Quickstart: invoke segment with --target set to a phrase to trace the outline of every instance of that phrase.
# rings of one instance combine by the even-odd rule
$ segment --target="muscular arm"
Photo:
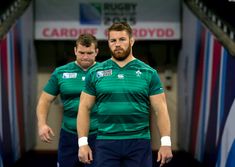
[[[80,141],[81,137],[88,137],[90,121],[90,115],[91,109],[95,102],[95,96],[90,95],[86,93],[82,92],[80,97],[80,101],[77,118],[77,130],[79,138]],[[86,144],[81,146],[79,141],[79,149],[78,156],[80,161],[84,163],[89,164],[93,161],[92,151],[88,145]]]
[[[38,134],[41,140],[45,142],[49,142],[53,139],[50,137],[55,135],[54,134],[52,130],[47,124],[47,119],[49,111],[50,106],[52,102],[56,97],[56,96],[51,95],[45,92],[42,92],[39,99],[37,106],[37,112],[36,110],[38,122]]]
[[[155,119],[151,119],[156,121],[152,122],[153,124],[157,124],[161,137],[165,136],[169,136],[170,138],[171,128],[170,120],[169,116],[166,102],[165,95],[166,94],[162,93],[161,94],[150,96],[151,110],[152,113],[157,120]],[[164,165],[168,159],[171,159],[173,155],[172,154],[171,146],[165,146],[161,145],[160,149],[159,149],[157,161],[161,161],[161,162],[160,166]]]
[[[80,102],[78,111],[77,120],[77,128],[78,136],[81,137],[88,136],[89,131],[90,119],[90,112],[95,102],[95,96],[90,95],[86,93],[82,92],[80,98]]]
[[[165,96],[165,94],[163,93],[160,94],[152,96],[150,96],[150,100],[152,109],[151,111],[155,113],[153,113],[157,118],[157,122],[161,137],[162,136],[170,136],[171,131],[171,126],[168,112],[167,107]]]

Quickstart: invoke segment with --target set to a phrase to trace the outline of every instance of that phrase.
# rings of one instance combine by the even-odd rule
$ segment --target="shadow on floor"
[[[204,167],[201,163],[194,158],[191,154],[184,151],[174,151],[173,154],[173,158],[169,163],[164,165],[164,167]],[[160,164],[155,162],[157,161],[153,161],[153,167],[158,167],[159,165]],[[157,156],[157,152],[153,152],[153,158]]]
[[[57,153],[53,151],[42,152],[36,151],[29,151],[22,156],[22,158],[17,161],[12,167],[56,167],[57,155]],[[171,161],[171,162],[163,166],[166,167],[203,167],[201,163],[194,159],[192,155],[184,151],[174,151],[173,154],[174,158]],[[156,163],[152,166],[154,167],[158,167],[158,164]],[[154,158],[156,156],[156,152],[154,152],[153,155]]]

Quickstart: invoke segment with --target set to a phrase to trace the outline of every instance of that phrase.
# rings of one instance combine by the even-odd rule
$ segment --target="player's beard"
[[[131,51],[131,45],[130,43],[128,47],[125,51],[124,49],[120,47],[114,49],[116,50],[112,51],[111,49],[111,51],[113,58],[119,61],[123,61],[124,60],[130,55]]]

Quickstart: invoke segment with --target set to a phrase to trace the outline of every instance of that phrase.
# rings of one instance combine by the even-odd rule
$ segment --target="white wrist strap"
[[[161,137],[161,146],[171,146],[171,140],[170,136],[165,136]]]
[[[88,145],[88,138],[86,137],[82,137],[78,139],[78,146],[80,147],[86,145]]]

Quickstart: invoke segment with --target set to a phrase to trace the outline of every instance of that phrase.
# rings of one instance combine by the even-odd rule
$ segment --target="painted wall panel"
[[[0,43],[0,69],[1,67],[0,78],[1,83],[0,86],[0,132],[0,162],[1,166],[11,166],[15,161],[21,157],[24,152],[32,148],[35,144],[35,133],[35,118],[36,84],[36,80],[35,80],[37,72],[36,58],[34,53],[33,38],[33,23],[32,3],[24,14],[11,28]],[[30,73],[26,72],[30,71]]]
[[[185,104],[186,95],[179,98],[183,101],[179,105],[181,116],[184,122],[179,125],[183,128],[189,125],[189,129],[190,133],[181,134],[180,146],[189,151],[199,160],[203,162],[207,166],[212,166],[225,167],[235,163],[232,157],[235,151],[234,146],[235,132],[234,134],[235,121],[230,121],[235,119],[235,110],[234,106],[235,96],[235,57],[231,56],[228,52],[209,30],[191,13],[185,5],[183,14],[184,18],[183,23],[188,27],[183,29],[184,38],[188,38],[192,37],[192,43],[186,43],[183,39],[183,46],[180,58],[183,62],[188,61],[194,61],[195,66],[193,68],[189,64],[185,63],[186,69],[191,69],[190,74],[193,76],[190,81],[185,79],[185,76],[179,83],[183,82],[188,87],[192,87],[192,94],[189,94],[191,107],[187,108],[183,107]],[[179,67],[178,72],[180,76],[184,76],[187,71]],[[189,54],[190,55],[184,53],[188,53],[188,45],[196,51]],[[192,29],[197,32],[192,35],[187,29]],[[184,20],[193,20],[192,24],[187,24]],[[184,87],[179,87],[179,92],[183,91]],[[185,141],[189,143],[187,146],[183,144]],[[191,119],[188,119],[187,115],[191,115]],[[191,114],[183,115],[186,113],[190,113]]]

